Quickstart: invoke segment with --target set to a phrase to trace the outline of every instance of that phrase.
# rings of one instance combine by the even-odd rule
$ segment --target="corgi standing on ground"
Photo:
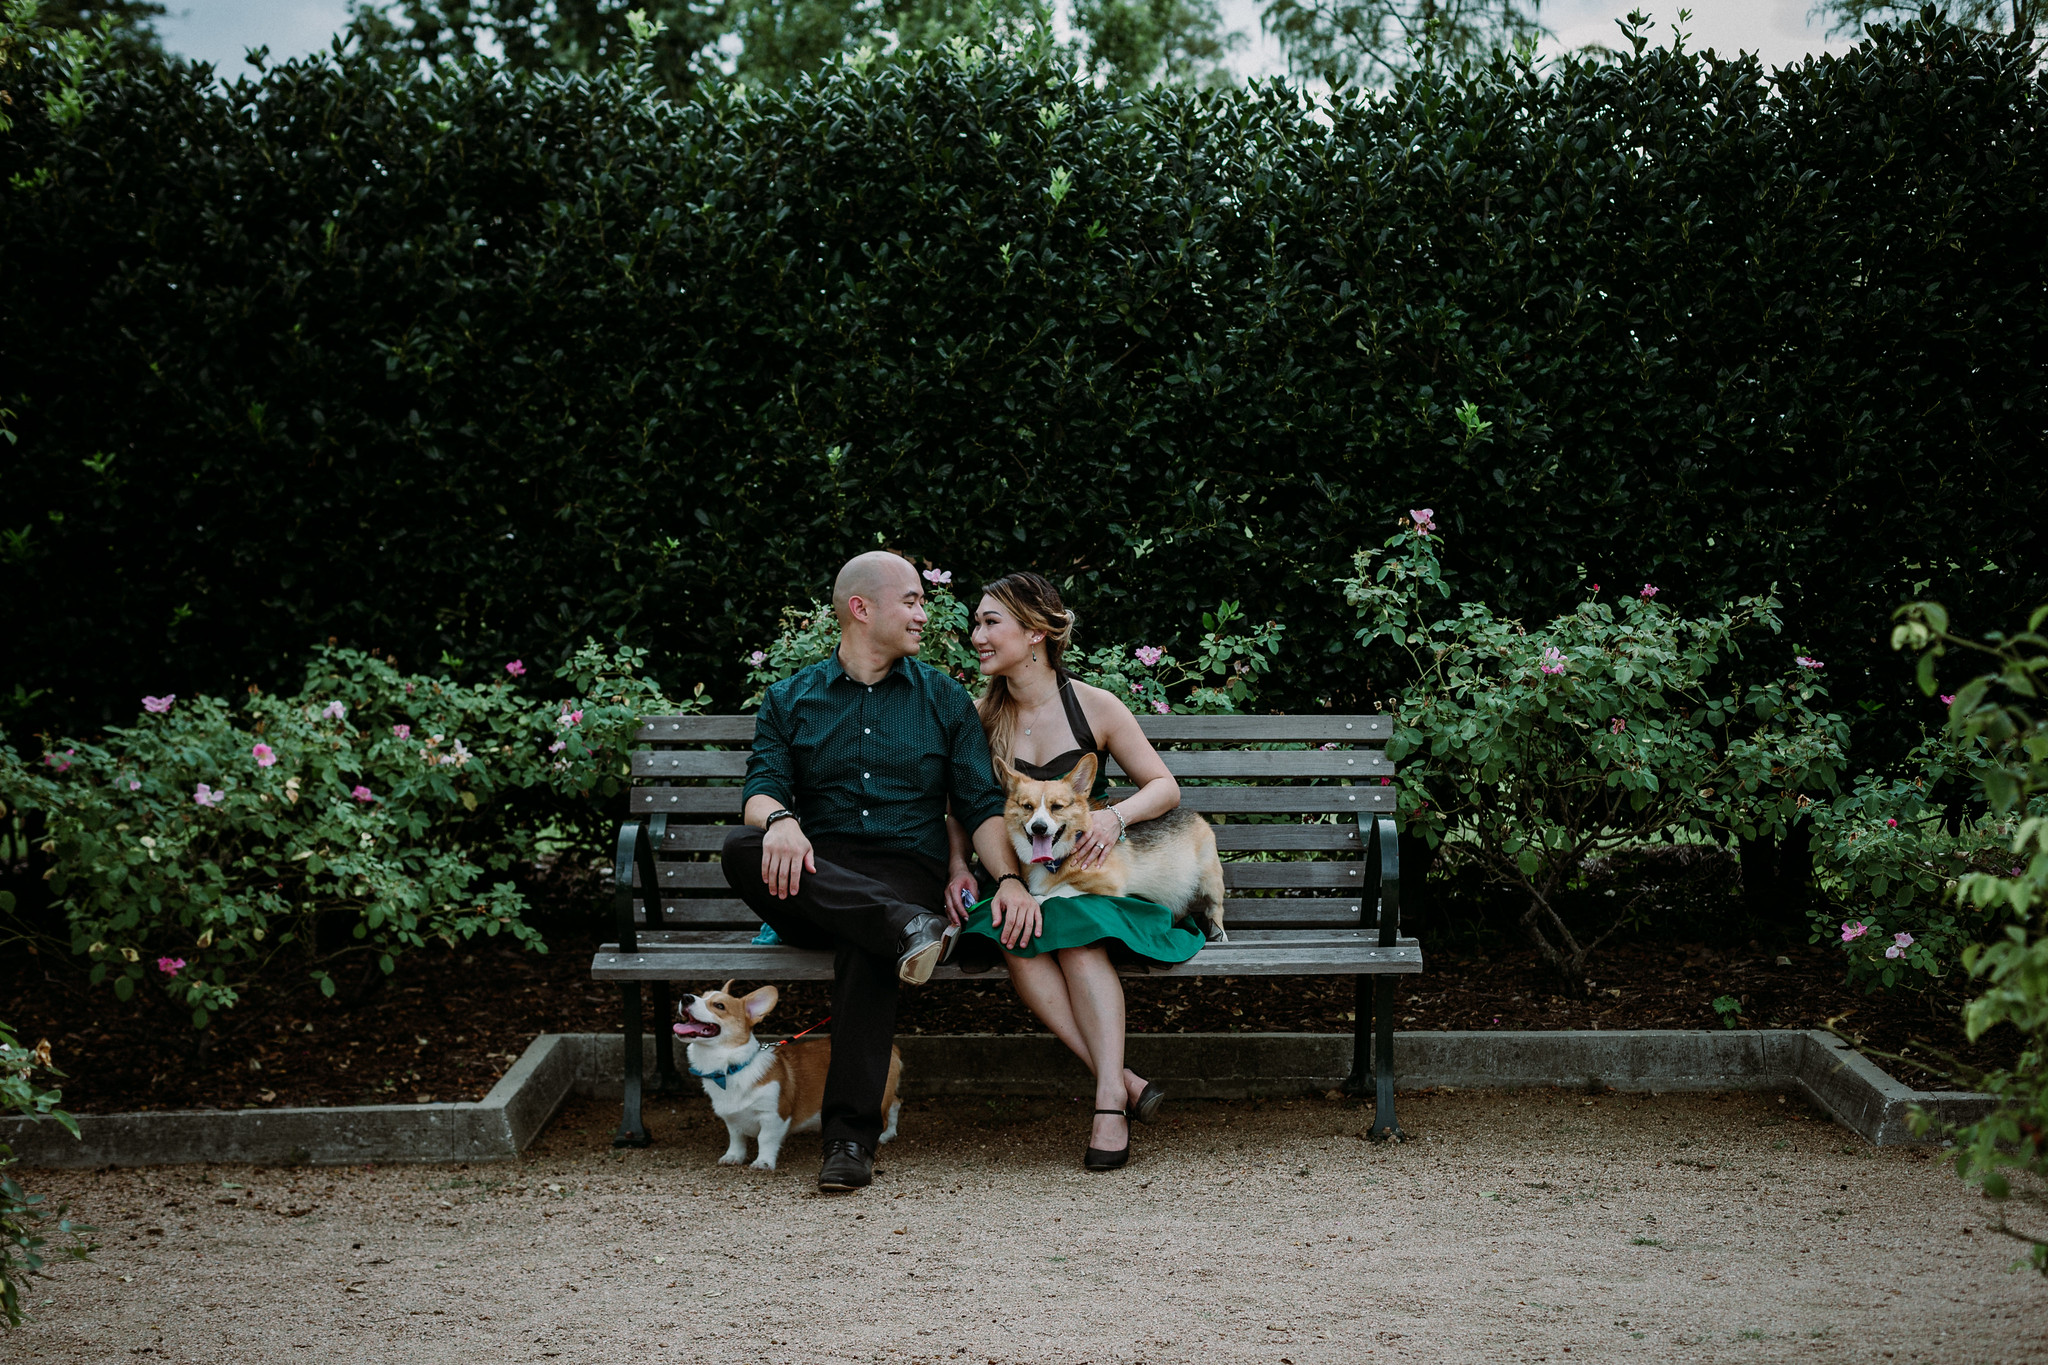
[[[1006,763],[997,765],[1007,790],[1006,828],[1020,861],[1025,864],[1028,890],[1037,898],[1086,895],[1129,896],[1168,907],[1176,921],[1194,920],[1212,942],[1228,941],[1223,922],[1223,875],[1213,828],[1202,816],[1181,806],[1132,826],[1097,866],[1083,870],[1066,864],[1088,827],[1092,807],[1089,796],[1097,774],[1097,758],[1091,751],[1062,779],[1046,781],[1031,780]]]
[[[674,1035],[689,1040],[687,1051],[690,1074],[700,1079],[714,1111],[728,1127],[729,1144],[719,1164],[746,1162],[748,1137],[758,1140],[753,1169],[774,1171],[784,1141],[791,1132],[817,1131],[831,1052],[830,1035],[766,1046],[754,1037],[754,1029],[776,1006],[780,993],[774,985],[763,986],[740,998],[730,994],[730,980],[723,989],[680,998]],[[893,1045],[882,1107],[887,1122],[878,1142],[887,1142],[897,1134],[901,1053]]]

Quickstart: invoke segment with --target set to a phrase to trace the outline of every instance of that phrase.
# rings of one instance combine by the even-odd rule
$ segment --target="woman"
[[[1072,856],[1083,867],[1098,865],[1126,827],[1158,817],[1180,805],[1179,788],[1129,710],[1109,692],[1075,681],[1061,665],[1075,622],[1049,581],[1022,571],[988,584],[974,615],[972,641],[990,685],[978,708],[999,770],[1006,763],[1034,781],[1062,778],[1091,750],[1097,757],[1096,801],[1108,786],[1108,759],[1113,756],[1139,790],[1113,808],[1101,806],[1092,813],[1090,829]],[[1098,1171],[1121,1167],[1129,1155],[1129,1115],[1150,1122],[1165,1095],[1125,1066],[1125,1000],[1109,946],[1164,963],[1185,961],[1203,946],[1200,932],[1173,923],[1167,908],[1124,898],[1058,897],[1041,904],[1037,916],[993,926],[987,906],[977,906],[965,929],[1001,943],[1014,987],[1033,1012],[1096,1075],[1096,1107],[1085,1166]],[[976,886],[966,862],[966,832],[949,820],[953,851],[949,905]]]

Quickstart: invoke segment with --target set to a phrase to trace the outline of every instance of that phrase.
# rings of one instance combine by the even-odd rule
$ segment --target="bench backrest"
[[[1393,870],[1393,848],[1375,848],[1381,828],[1374,818],[1393,813],[1392,765],[1380,750],[1392,732],[1389,717],[1362,715],[1199,716],[1142,716],[1141,726],[1182,786],[1183,804],[1212,818],[1224,860],[1227,924],[1250,929],[1353,927],[1378,921],[1381,872]],[[651,922],[641,897],[632,902],[635,922],[646,928],[754,931],[760,922],[730,890],[717,859],[724,836],[740,816],[740,795],[755,723],[753,715],[648,717],[636,738],[647,746],[631,754],[631,812],[648,822],[661,909]],[[619,846],[622,865],[646,860],[632,856],[629,830]],[[1123,799],[1133,788],[1113,785],[1108,799]],[[1394,907],[1382,932],[1392,942]],[[641,868],[634,868],[633,886],[645,887]],[[1111,780],[1124,774],[1113,762]]]

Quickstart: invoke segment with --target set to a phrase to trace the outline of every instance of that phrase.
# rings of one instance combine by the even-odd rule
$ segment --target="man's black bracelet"
[[[776,810],[767,816],[763,826],[764,832],[771,830],[777,821],[783,819],[798,819],[796,813],[785,808]]]
[[[1002,874],[997,878],[996,885],[998,890],[1004,881],[1015,880],[1028,891],[1028,886],[1023,877],[1015,873]]]

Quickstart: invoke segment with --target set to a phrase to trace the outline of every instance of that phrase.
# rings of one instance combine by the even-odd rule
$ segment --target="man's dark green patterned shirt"
[[[911,658],[900,659],[882,680],[869,687],[847,674],[835,651],[831,657],[771,686],[762,699],[744,796],[767,795],[796,812],[809,839],[856,841],[874,849],[907,851],[943,864],[949,856],[944,821],[949,797],[954,814],[969,831],[1004,809],[1004,795],[994,776],[984,730],[965,690],[954,679]]]

